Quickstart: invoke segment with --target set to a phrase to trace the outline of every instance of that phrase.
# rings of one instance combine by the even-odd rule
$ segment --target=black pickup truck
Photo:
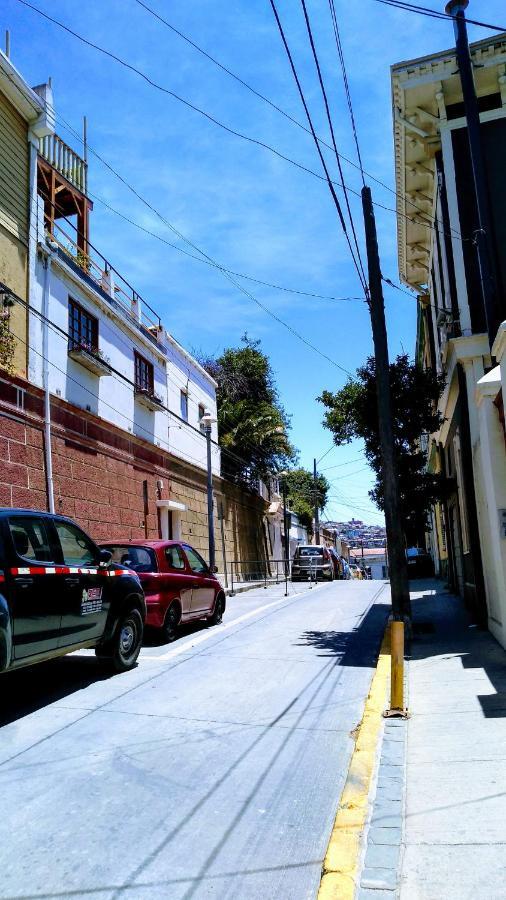
[[[63,655],[81,648],[94,648],[97,656],[116,672],[125,671],[134,667],[141,648],[146,610],[143,591],[136,573],[111,563],[111,552],[99,548],[72,520],[62,516],[28,510],[0,508],[0,673]]]

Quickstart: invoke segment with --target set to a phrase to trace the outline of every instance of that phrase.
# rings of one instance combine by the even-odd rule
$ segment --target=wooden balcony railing
[[[40,155],[75,187],[85,195],[87,191],[87,163],[55,133],[44,137],[39,140],[39,151]]]

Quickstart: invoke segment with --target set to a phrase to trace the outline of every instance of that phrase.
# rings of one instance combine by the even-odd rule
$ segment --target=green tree
[[[426,529],[428,512],[432,504],[444,496],[445,482],[444,477],[426,471],[427,458],[421,439],[437,430],[443,421],[436,407],[444,386],[444,378],[411,362],[407,354],[401,354],[390,365],[390,377],[394,439],[396,451],[402,519],[408,545],[416,544],[421,540]],[[370,356],[364,366],[357,370],[357,378],[349,381],[343,388],[335,393],[324,391],[318,399],[326,408],[323,425],[332,432],[337,447],[357,438],[364,440],[366,457],[376,475],[376,485],[369,495],[379,508],[383,509],[383,488],[381,474],[381,458],[376,395],[375,360]]]
[[[219,442],[224,452],[222,456],[222,472],[229,478],[243,480],[266,476],[287,467],[296,460],[296,451],[288,439],[289,419],[280,402],[270,361],[260,348],[260,341],[252,341],[244,334],[242,347],[226,349],[219,358],[201,358],[201,363],[217,382],[217,397]]]
[[[285,483],[288,502],[289,507],[298,515],[301,524],[312,530],[312,526],[314,510],[314,492],[315,488],[313,474],[304,468],[297,468],[289,471],[283,478]],[[321,512],[325,507],[330,486],[324,475],[317,475],[316,484],[318,507]]]

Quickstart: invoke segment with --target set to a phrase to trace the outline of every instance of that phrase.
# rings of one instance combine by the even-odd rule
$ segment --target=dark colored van
[[[65,517],[29,510],[0,508],[0,672],[58,657],[82,648],[94,648],[97,656],[116,672],[126,671],[134,666],[141,649],[146,611],[144,595],[138,576],[124,567],[111,564],[111,552],[99,548],[73,521]]]

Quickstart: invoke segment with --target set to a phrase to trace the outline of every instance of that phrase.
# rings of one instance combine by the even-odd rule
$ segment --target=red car
[[[144,591],[147,609],[146,624],[162,630],[167,641],[174,641],[180,624],[203,619],[214,625],[221,623],[226,604],[225,595],[220,583],[205,561],[195,549],[183,542],[160,540],[155,541],[138,540],[100,544],[111,553],[113,562],[133,570],[139,577]]]

